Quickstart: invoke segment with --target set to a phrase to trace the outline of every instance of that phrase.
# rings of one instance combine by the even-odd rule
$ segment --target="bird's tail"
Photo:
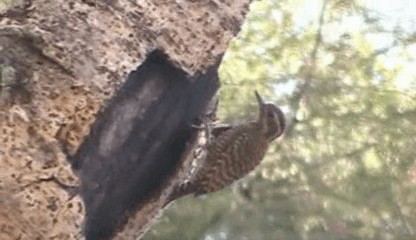
[[[196,192],[196,188],[194,184],[190,181],[187,181],[175,187],[174,188],[168,198],[164,206],[165,206],[171,202],[184,196],[195,193]]]

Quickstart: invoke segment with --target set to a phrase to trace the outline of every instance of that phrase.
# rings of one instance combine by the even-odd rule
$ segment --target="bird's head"
[[[265,103],[261,96],[260,96],[256,90],[255,93],[258,102],[259,108],[259,116],[257,121],[260,125],[263,133],[265,135],[269,142],[272,141],[282,135],[285,129],[286,125],[285,117],[283,113],[275,104],[271,103]]]

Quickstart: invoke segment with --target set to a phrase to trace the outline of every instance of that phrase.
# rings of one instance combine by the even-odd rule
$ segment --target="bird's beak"
[[[258,120],[256,120],[261,122],[265,120],[265,103],[264,101],[257,91],[255,91],[255,94],[258,102],[259,112]]]
[[[256,90],[255,93],[259,106],[259,108],[263,108],[261,107],[265,104],[262,98]]]

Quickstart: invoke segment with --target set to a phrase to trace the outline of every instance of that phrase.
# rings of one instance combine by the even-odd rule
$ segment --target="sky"
[[[381,18],[380,22],[384,29],[392,31],[398,26],[409,33],[416,33],[416,0],[360,0],[356,0],[376,13],[373,14]],[[395,81],[396,89],[412,95],[416,97],[416,43],[404,50],[400,47],[394,48],[384,55],[379,56],[379,60],[383,63],[383,66],[392,69],[397,69],[398,65],[401,68]],[[321,10],[323,0],[292,0],[287,3],[297,7],[291,9],[294,22],[296,27],[300,29],[309,28],[311,23],[317,24]],[[323,30],[324,40],[329,42],[337,40],[342,33],[350,32],[354,33],[366,26],[361,18],[357,16],[351,16],[345,22],[344,26],[326,24]],[[374,49],[381,49],[392,46],[394,38],[392,34],[388,33],[380,34],[381,33],[365,34],[365,39],[372,44]],[[283,92],[287,94],[296,89],[296,80],[276,86],[277,92],[281,93]],[[276,21],[281,21],[282,17],[280,12],[277,11],[272,13]],[[285,113],[289,112],[289,108],[283,107]],[[356,44],[359,44],[360,39],[358,39]],[[379,81],[374,78],[374,82]],[[255,12],[250,13],[255,15]],[[343,0],[347,2],[350,0]],[[407,56],[402,55],[407,54]]]
[[[373,10],[381,14],[383,27],[392,30],[395,26],[399,26],[408,32],[416,32],[416,0],[362,0],[363,4],[368,8]],[[387,67],[393,68],[399,65],[404,67],[396,80],[396,86],[403,91],[416,91],[416,43],[412,46],[407,48],[406,53],[409,57],[403,57],[403,52],[399,52],[394,50],[390,51],[386,56],[381,57],[381,59]],[[317,21],[322,3],[322,0],[294,0],[297,1],[304,6],[295,13],[294,18],[299,26],[306,26],[311,21]],[[379,34],[377,35],[368,36],[367,39],[372,43],[375,48],[382,48],[392,44],[392,37],[388,34]],[[343,32],[347,29],[355,30],[360,28],[361,22],[358,18],[351,18],[346,24],[343,29],[330,29],[333,37],[336,37],[336,31]],[[331,38],[331,34],[326,34],[326,38]]]
[[[385,15],[385,20],[383,23],[388,26],[394,27],[395,23],[399,25],[409,32],[416,32],[416,1],[412,0],[386,0],[382,1],[368,0],[366,2],[368,7],[376,10]],[[394,57],[394,52],[392,57],[384,59],[387,65],[393,66],[396,64],[403,64],[404,68],[400,74],[397,79],[397,86],[403,90],[416,90],[412,84],[414,84],[416,80],[416,58],[410,59],[402,59],[398,57]],[[416,44],[413,46],[408,48],[407,54],[411,56],[416,56]]]

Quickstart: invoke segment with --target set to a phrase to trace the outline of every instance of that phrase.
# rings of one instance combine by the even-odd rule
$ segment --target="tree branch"
[[[294,115],[287,128],[286,132],[286,136],[290,136],[297,122],[296,115],[300,107],[302,99],[303,99],[312,81],[313,75],[316,69],[316,61],[318,53],[320,47],[322,42],[322,28],[325,22],[324,21],[325,13],[328,1],[324,0],[321,9],[318,22],[318,26],[315,38],[313,47],[306,62],[303,67],[305,68],[304,79],[303,83],[299,87],[297,93],[293,96],[291,102],[290,100],[290,105],[294,114]]]

